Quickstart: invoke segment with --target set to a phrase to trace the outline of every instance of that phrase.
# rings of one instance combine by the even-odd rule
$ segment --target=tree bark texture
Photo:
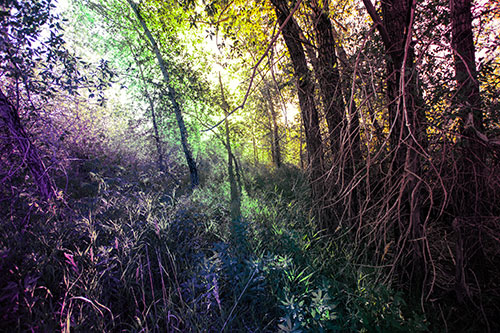
[[[196,163],[192,156],[191,148],[190,148],[188,140],[188,134],[183,117],[180,105],[177,100],[177,95],[175,90],[170,81],[170,76],[168,72],[166,63],[165,62],[158,46],[139,10],[138,6],[131,0],[127,0],[133,10],[149,41],[159,64],[164,80],[168,88],[168,96],[173,108],[176,118],[180,133],[182,147],[190,172],[191,185],[193,188],[199,185],[199,178]]]
[[[334,161],[340,152],[342,143],[342,128],[345,115],[345,107],[340,82],[340,77],[335,49],[335,39],[333,33],[333,28],[328,13],[328,9],[320,6],[317,0],[312,0],[310,5],[312,9],[315,36],[317,45],[317,50],[316,65],[313,67],[318,81],[326,119],[329,131],[329,137]]]
[[[336,222],[333,219],[333,215],[329,209],[325,205],[327,190],[324,184],[324,176],[325,172],[322,141],[318,114],[314,99],[314,84],[308,67],[304,49],[300,39],[301,33],[300,28],[294,19],[291,17],[285,26],[284,24],[290,13],[285,1],[279,0],[271,0],[272,4],[274,5],[278,21],[283,26],[282,33],[293,65],[295,78],[297,86],[299,102],[306,140],[306,147],[308,154],[311,173],[311,180],[312,198],[317,208],[316,215],[318,218],[320,226],[334,230]]]

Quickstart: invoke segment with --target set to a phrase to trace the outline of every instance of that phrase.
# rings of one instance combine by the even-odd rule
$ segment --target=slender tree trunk
[[[242,171],[240,167],[240,164],[233,153],[232,152],[232,158],[234,163],[237,185],[238,185],[239,205],[240,208],[241,204],[241,198],[243,186],[242,180],[243,176]],[[241,213],[238,214],[241,215]]]
[[[192,156],[191,148],[190,148],[188,140],[188,133],[184,121],[180,105],[178,104],[176,92],[170,81],[170,77],[167,68],[167,66],[162,56],[157,44],[141,14],[137,5],[131,0],[127,0],[137,17],[137,18],[143,29],[145,34],[149,41],[159,64],[164,80],[168,88],[168,96],[173,108],[176,118],[180,133],[182,146],[189,169],[192,189],[193,188],[199,185],[199,178],[196,163]]]
[[[221,92],[222,100],[222,107],[224,111],[225,117],[226,147],[228,154],[228,174],[230,185],[230,200],[231,198],[230,208],[231,218],[233,222],[239,222],[241,218],[241,204],[239,187],[236,181],[233,163],[233,158],[235,163],[236,161],[233,155],[231,147],[229,120],[228,120],[230,108],[226,100],[220,74],[219,75],[219,80]],[[238,171],[238,178],[240,178]]]
[[[266,108],[267,117],[269,129],[269,139],[271,148],[270,149],[270,155],[272,164],[276,165],[275,148],[275,143],[274,138],[272,121],[270,113],[268,108]]]
[[[269,101],[270,105],[270,111],[272,119],[273,127],[273,136],[275,151],[275,161],[276,167],[280,168],[282,164],[281,155],[280,140],[279,129],[277,121],[277,115],[275,110],[274,105],[272,100]]]
[[[254,164],[257,165],[259,161],[258,158],[257,146],[256,141],[255,132],[255,128],[253,122],[252,123],[252,140],[253,150]]]
[[[228,154],[228,173],[230,185],[230,190],[231,202],[230,206],[231,218],[234,221],[239,221],[241,218],[241,207],[239,188],[235,175],[233,163],[233,156],[231,148],[230,135],[228,116],[229,116],[229,112],[225,110],[225,114],[226,118],[225,121],[226,139],[226,143]]]
[[[134,59],[139,69],[140,75],[144,85],[144,94],[150,106],[155,141],[157,150],[158,158],[158,166],[160,171],[164,171],[163,153],[161,145],[161,141],[158,128],[156,117],[156,113],[153,100],[147,88],[147,84],[142,67],[135,52],[134,51],[132,46],[129,42],[129,47],[132,53],[133,53]]]
[[[266,100],[268,101],[269,109],[269,113],[271,132],[272,159],[275,166],[279,168],[281,167],[281,151],[280,144],[279,129],[277,121],[277,114],[274,105],[272,97],[270,92],[270,88],[266,87],[264,92]]]
[[[304,156],[303,147],[303,128],[302,124],[300,124],[299,131],[299,150],[300,164],[301,170],[305,170]]]
[[[153,100],[145,88],[145,92],[147,96],[148,101],[149,101],[152,118],[152,121],[154,133],[154,138],[156,143],[158,156],[158,160],[159,170],[164,172],[163,152],[162,150],[160,137],[157,123],[156,118],[156,114]]]

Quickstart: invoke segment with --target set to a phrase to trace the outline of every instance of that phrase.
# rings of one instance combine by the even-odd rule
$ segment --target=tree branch
[[[364,5],[373,21],[377,29],[381,35],[383,42],[386,46],[389,49],[392,43],[391,44],[391,39],[384,25],[382,20],[378,14],[377,14],[376,10],[371,1],[372,0],[363,0]]]

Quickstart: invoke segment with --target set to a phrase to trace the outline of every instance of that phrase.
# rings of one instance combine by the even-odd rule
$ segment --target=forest
[[[500,2],[485,0],[0,0],[0,332],[500,332],[500,69]]]

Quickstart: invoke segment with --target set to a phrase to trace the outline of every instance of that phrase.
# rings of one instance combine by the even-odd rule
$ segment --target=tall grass
[[[76,177],[65,202],[41,203],[28,196],[18,200],[15,207],[2,211],[6,219],[0,225],[0,305],[3,310],[0,329],[14,331],[110,332],[115,331],[219,332],[422,331],[427,329],[426,319],[406,304],[402,296],[381,283],[376,269],[355,264],[347,240],[326,238],[316,230],[309,214],[305,177],[297,170],[287,167],[277,171],[253,170],[247,174],[242,206],[243,218],[237,225],[231,225],[228,189],[224,183],[210,182],[187,196],[169,185],[165,178],[152,172],[130,172],[123,168],[108,168],[96,161],[92,171]],[[85,177],[85,185],[78,181],[78,177]]]

